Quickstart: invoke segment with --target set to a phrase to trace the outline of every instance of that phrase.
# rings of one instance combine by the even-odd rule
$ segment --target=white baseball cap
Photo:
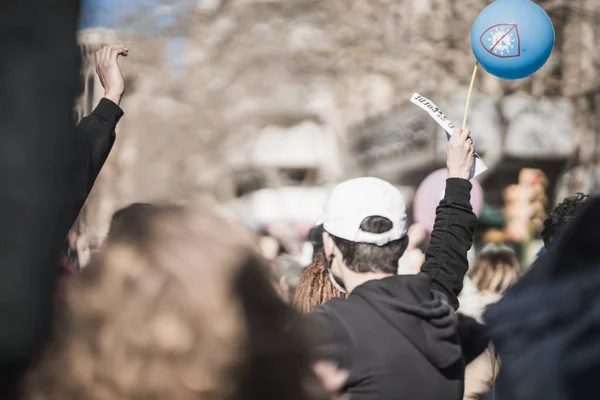
[[[367,243],[382,246],[392,241],[403,238],[407,232],[407,223],[406,204],[399,190],[389,183],[381,179],[370,177],[365,177],[346,181],[339,184],[334,188],[325,206],[325,211],[320,220],[325,231],[339,238],[358,243]],[[364,219],[373,216],[385,217],[392,222],[393,226],[389,231],[381,233],[372,233],[361,230],[360,226]]]

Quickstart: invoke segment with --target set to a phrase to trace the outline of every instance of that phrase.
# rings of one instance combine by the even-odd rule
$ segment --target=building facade
[[[421,180],[444,163],[445,135],[426,114],[408,101],[414,91],[432,99],[452,120],[460,122],[474,59],[468,41],[471,24],[487,0],[405,0],[396,2],[351,0],[318,1],[295,0],[249,1],[237,2],[204,2],[187,20],[186,34],[174,51],[168,35],[148,37],[122,32],[95,30],[81,32],[80,39],[84,61],[82,79],[84,90],[75,108],[78,116],[86,115],[103,94],[94,74],[92,53],[103,44],[115,41],[127,43],[131,54],[122,63],[128,87],[122,105],[126,114],[119,126],[117,142],[82,216],[83,224],[97,236],[106,232],[109,216],[117,208],[134,201],[184,201],[207,195],[225,204],[262,189],[322,187],[353,176],[377,175],[405,188],[408,197]],[[469,120],[478,150],[491,170],[480,178],[489,204],[502,207],[502,188],[517,181],[521,167],[543,168],[551,182],[560,182],[549,188],[553,201],[570,191],[590,189],[592,171],[597,171],[599,96],[597,47],[599,23],[582,10],[599,11],[592,0],[537,2],[547,9],[556,27],[557,45],[549,63],[531,78],[507,83],[483,72],[479,75]],[[176,72],[170,60],[175,50],[180,57]]]

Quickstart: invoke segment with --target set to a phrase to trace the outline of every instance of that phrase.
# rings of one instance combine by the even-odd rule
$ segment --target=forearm
[[[93,184],[112,148],[116,136],[115,132],[116,126],[123,114],[123,112],[117,104],[108,99],[103,98],[91,114],[80,122],[77,127],[77,141],[79,144],[79,151],[82,155],[80,168],[86,175],[87,191],[90,191]]]
[[[81,120],[77,127],[75,138],[76,172],[74,179],[76,189],[72,215],[73,221],[79,213],[93,187],[94,183],[112,148],[116,137],[115,128],[123,113],[120,107],[104,97],[91,114]]]
[[[474,231],[477,220],[470,203],[470,192],[472,185],[467,179],[451,178],[447,180],[445,195],[436,211],[436,219],[430,242],[421,271],[431,279],[433,288],[445,294],[450,304],[456,309],[458,308],[458,295],[462,289],[463,280],[468,268],[467,253],[472,244]]]

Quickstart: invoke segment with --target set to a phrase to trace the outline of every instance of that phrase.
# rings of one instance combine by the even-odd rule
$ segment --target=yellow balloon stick
[[[474,86],[479,64],[477,61],[474,67],[470,84],[466,102],[464,113],[463,123],[462,126],[463,130],[466,128],[468,112],[472,93]]]

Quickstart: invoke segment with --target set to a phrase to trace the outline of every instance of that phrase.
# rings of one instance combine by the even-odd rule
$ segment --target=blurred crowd
[[[2,398],[53,399],[400,399],[428,400],[493,399],[595,399],[595,377],[600,375],[599,346],[600,313],[595,304],[598,289],[597,224],[600,218],[600,200],[579,194],[564,199],[547,216],[544,201],[536,202],[547,184],[541,171],[524,169],[516,186],[507,188],[504,228],[479,226],[470,199],[475,147],[469,129],[457,129],[448,141],[446,190],[437,208],[433,230],[408,220],[406,201],[395,186],[377,178],[363,177],[340,183],[332,191],[320,220],[298,240],[281,237],[270,227],[250,227],[211,203],[182,206],[136,202],[114,213],[107,238],[86,238],[75,223],[57,253],[58,284],[51,280],[54,296],[51,333],[3,365]],[[81,167],[85,172],[75,206],[79,211],[116,139],[115,129],[123,112],[119,106],[125,87],[118,60],[130,51],[123,45],[109,45],[97,52],[97,71],[106,95],[77,128]],[[537,231],[544,242],[531,266],[525,265],[520,246],[532,238]],[[51,319],[46,315],[30,314],[30,318]],[[12,305],[2,302],[0,312]]]

